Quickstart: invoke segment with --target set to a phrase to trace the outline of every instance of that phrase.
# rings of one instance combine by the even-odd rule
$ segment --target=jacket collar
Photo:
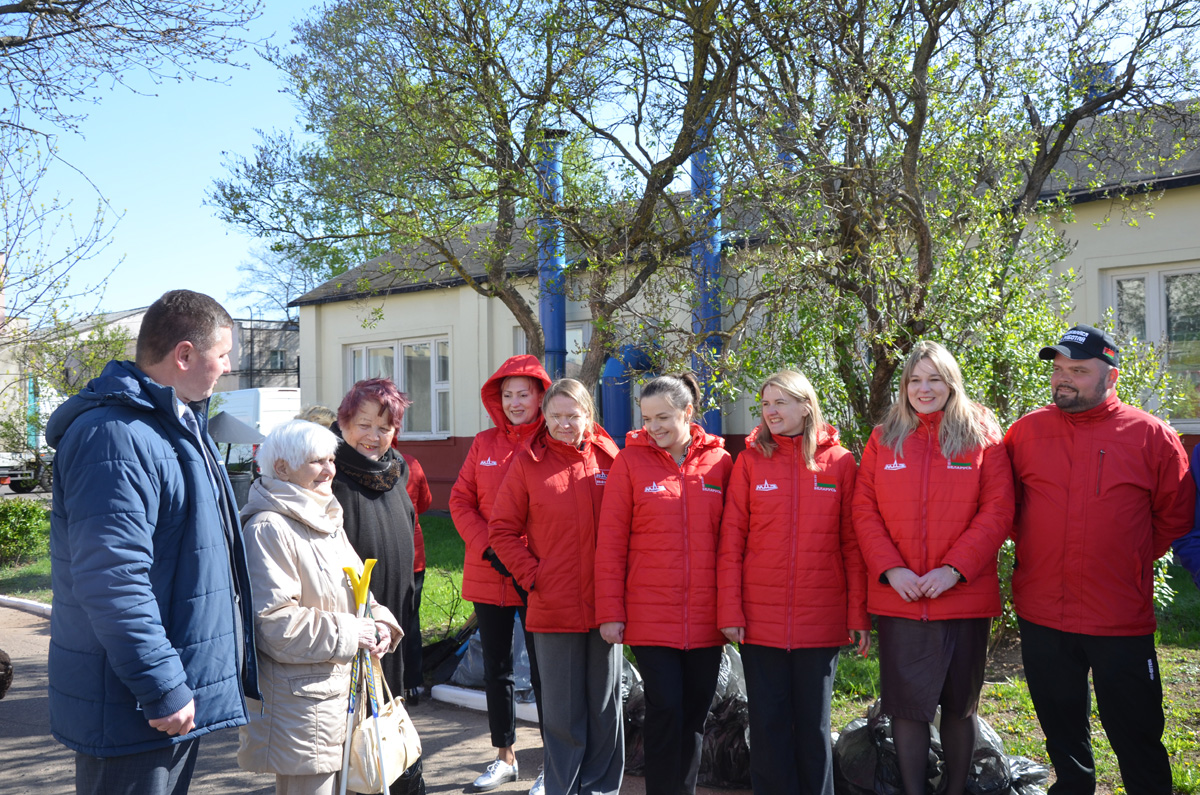
[[[343,527],[343,509],[335,497],[315,494],[292,483],[264,475],[252,484],[247,502],[239,514],[243,524],[260,512],[271,511],[290,518],[323,534],[332,535]]]
[[[1071,424],[1086,424],[1104,421],[1117,412],[1123,404],[1117,396],[1115,390],[1106,399],[1096,406],[1085,411],[1076,413],[1066,412],[1051,404],[1053,408],[1061,414]]]
[[[690,427],[691,439],[687,451],[687,458],[689,459],[708,449],[720,449],[725,447],[725,441],[723,437],[710,434],[700,425],[693,422]],[[626,438],[626,447],[646,447],[669,456],[666,450],[660,447],[642,427],[628,432]]]
[[[531,455],[536,462],[544,459],[549,451],[554,450],[568,457],[586,458],[589,448],[594,447],[600,450],[610,458],[614,458],[620,450],[609,434],[598,424],[594,425],[591,433],[584,438],[584,445],[582,449],[570,445],[553,438],[543,423],[536,434],[530,438],[527,444]]]

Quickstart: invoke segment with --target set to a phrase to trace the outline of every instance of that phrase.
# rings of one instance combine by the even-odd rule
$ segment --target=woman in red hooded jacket
[[[480,432],[475,438],[450,495],[451,518],[466,544],[462,596],[474,603],[483,654],[485,688],[492,745],[497,748],[497,759],[473,782],[474,792],[487,791],[518,777],[515,749],[515,710],[513,642],[515,614],[520,613],[526,636],[532,685],[540,716],[539,680],[535,652],[528,633],[524,606],[514,584],[488,542],[488,525],[496,495],[517,451],[542,427],[541,400],[551,381],[536,357],[521,354],[506,360],[481,388],[481,401],[496,427]],[[540,795],[542,776],[536,779],[530,793]]]
[[[966,397],[961,372],[951,353],[935,342],[917,342],[901,373],[900,394],[881,425],[874,429],[863,455],[854,502],[854,524],[868,571],[868,610],[879,617],[882,708],[890,715],[901,777],[908,795],[924,795],[930,724],[941,704],[940,736],[946,763],[946,795],[963,794],[977,735],[975,711],[983,681],[990,619],[1001,612],[996,553],[1011,528],[1014,506],[1012,471],[997,425],[990,412]]]
[[[833,795],[832,755],[829,740],[832,687],[840,648],[856,633],[859,652],[866,654],[870,643],[870,625],[865,606],[865,574],[851,524],[851,501],[855,485],[856,466],[853,455],[839,444],[836,429],[824,423],[814,388],[801,373],[784,370],[769,377],[759,392],[763,419],[747,439],[747,448],[737,459],[730,482],[721,529],[718,565],[718,625],[729,640],[741,644],[749,705],[752,784],[755,794],[800,793],[807,795]]]
[[[543,735],[546,791],[558,795],[617,795],[625,768],[620,687],[621,647],[608,644],[600,635],[596,618],[594,581],[596,533],[604,489],[618,448],[595,420],[595,407],[587,388],[575,379],[563,378],[550,385],[541,404],[547,424],[516,455],[493,506],[488,538],[518,585],[528,592],[528,623],[541,668],[555,674],[542,680]]]
[[[691,422],[701,394],[694,375],[656,377],[644,386],[640,399],[644,428],[630,432],[607,480],[596,553],[596,611],[602,637],[612,644],[630,644],[643,678],[646,702],[645,729],[645,781],[647,795],[677,795],[695,792],[705,721],[715,690],[724,640],[716,621],[716,553],[724,496],[733,464],[722,439]]]

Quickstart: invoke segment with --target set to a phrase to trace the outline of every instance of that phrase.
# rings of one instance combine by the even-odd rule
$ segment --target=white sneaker
[[[516,759],[511,766],[496,758],[487,768],[483,774],[476,778],[472,785],[475,792],[483,792],[491,790],[505,783],[518,780],[518,767]]]
[[[538,775],[529,791],[529,795],[544,795],[544,768],[540,770]]]

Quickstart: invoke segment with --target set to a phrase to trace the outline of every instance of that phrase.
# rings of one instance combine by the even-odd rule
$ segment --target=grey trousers
[[[545,795],[618,795],[624,770],[624,740],[622,706],[620,695],[621,646],[608,644],[595,628],[587,633],[532,633],[542,676]]]
[[[187,795],[196,762],[200,738],[196,737],[161,749],[121,756],[101,758],[76,752],[76,795]]]

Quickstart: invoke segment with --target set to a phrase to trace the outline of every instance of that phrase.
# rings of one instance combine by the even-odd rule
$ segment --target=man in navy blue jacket
[[[166,293],[147,310],[137,341],[136,362],[110,361],[101,375],[54,412],[47,425],[47,439],[56,450],[51,533],[53,603],[49,660],[50,717],[54,737],[76,752],[77,793],[187,793],[201,735],[218,729],[242,725],[247,719],[245,696],[258,697],[249,581],[236,505],[219,455],[207,432],[207,402],[220,376],[230,370],[232,319],[211,297],[183,289]]]

